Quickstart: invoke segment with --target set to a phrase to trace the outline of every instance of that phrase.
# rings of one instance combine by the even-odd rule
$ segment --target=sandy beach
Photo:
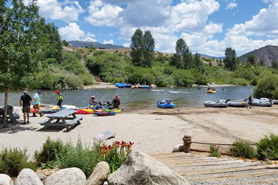
[[[277,121],[278,115],[278,106],[275,105],[269,108],[257,107],[252,107],[252,109],[242,108],[227,108],[223,109],[213,108],[190,108],[162,109],[126,110],[115,116],[102,117],[98,117],[94,115],[85,115],[80,125],[68,132],[64,129],[58,128],[45,128],[38,123],[48,118],[44,117],[30,117],[31,124],[26,125],[18,124],[6,130],[1,130],[0,139],[2,147],[21,148],[26,148],[31,155],[37,150],[41,148],[47,137],[54,139],[61,139],[62,141],[75,143],[80,137],[83,143],[92,144],[96,136],[102,132],[107,130],[116,132],[115,138],[106,141],[107,144],[117,141],[129,141],[134,142],[133,150],[138,150],[150,154],[167,153],[171,152],[174,146],[182,143],[182,139],[184,135],[191,135],[193,142],[206,142],[213,143],[230,144],[237,140],[244,140],[253,143],[271,133],[278,134],[278,125]],[[193,143],[191,148],[204,149],[209,149],[209,145],[197,144]],[[20,112],[20,120],[23,116]],[[225,150],[225,146],[221,148]]]

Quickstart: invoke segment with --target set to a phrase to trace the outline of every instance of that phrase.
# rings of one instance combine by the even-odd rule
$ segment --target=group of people
[[[112,107],[115,108],[119,109],[120,103],[120,98],[118,94],[116,94],[113,99],[112,102]],[[101,101],[96,99],[95,96],[92,96],[89,101],[89,104],[95,106],[102,106],[102,102]]]
[[[40,94],[41,96],[41,91],[39,90],[37,91],[33,97],[33,98],[27,93],[29,92],[25,90],[23,93],[23,94],[20,99],[20,104],[22,107],[23,116],[24,120],[23,124],[28,124],[30,123],[29,118],[29,114],[31,111],[31,107],[30,109],[31,103],[32,101],[33,103],[33,117],[36,117],[36,113],[40,113],[39,114],[42,118],[43,114],[40,111],[40,105],[41,99]],[[59,90],[56,91],[57,97],[57,104],[60,108],[61,107],[63,100],[63,96],[61,95]]]
[[[209,87],[207,88],[208,92],[209,90],[214,91],[216,91],[215,87]]]

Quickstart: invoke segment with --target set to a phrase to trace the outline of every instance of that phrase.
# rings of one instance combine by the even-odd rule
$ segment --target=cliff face
[[[278,46],[275,46],[269,45],[258,49],[245,54],[239,57],[240,58],[242,62],[246,62],[248,56],[253,55],[255,56],[256,60],[257,63],[259,60],[263,60],[267,66],[271,66],[272,61],[274,60],[278,61]]]

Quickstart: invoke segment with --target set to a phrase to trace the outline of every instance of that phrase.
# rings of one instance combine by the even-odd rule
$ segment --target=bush
[[[265,136],[265,138],[261,139],[257,144],[256,142],[258,157],[258,159],[263,160],[277,160],[278,158],[278,135],[270,134],[270,136]]]
[[[241,141],[237,141],[235,142],[234,142],[232,146],[229,150],[229,153],[236,157],[240,157],[252,159],[252,158],[256,157],[256,153],[253,147],[248,144],[247,142]]]
[[[42,151],[35,151],[34,157],[38,166],[42,166],[44,168],[53,168],[55,167],[55,163],[60,155],[62,155],[65,151],[63,142],[60,140],[55,140],[57,141],[52,140],[48,137],[41,150]]]
[[[262,97],[271,98],[278,98],[278,76],[276,75],[270,75],[266,76],[258,82],[258,84],[254,90],[254,96],[258,98]]]
[[[221,153],[220,152],[219,147],[218,147],[211,145],[210,148],[210,152],[209,157],[217,157],[217,158],[221,157]]]
[[[14,149],[9,149],[5,148],[0,154],[0,173],[3,173],[8,175],[12,177],[16,177],[23,168],[30,168],[34,170],[35,170],[35,166],[30,162],[28,162],[28,158],[27,151],[26,149],[22,150],[16,148]]]
[[[72,144],[68,143],[65,147],[63,155],[59,155],[58,158],[57,163],[59,167],[59,168],[63,168],[76,167],[81,169],[87,177],[89,177],[93,171],[94,168],[99,161],[100,163],[100,157],[96,154],[98,153],[93,152],[87,147],[83,147],[82,144],[81,140],[79,139],[75,147]]]

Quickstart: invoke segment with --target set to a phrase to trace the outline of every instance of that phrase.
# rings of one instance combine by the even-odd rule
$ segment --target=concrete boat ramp
[[[226,184],[255,185],[278,184],[278,164],[266,165],[263,164],[259,161],[247,161],[226,157],[228,158],[219,158],[203,156],[190,153],[177,152],[174,153],[151,155],[156,159],[176,172],[181,175],[185,178],[193,185],[215,185]]]

